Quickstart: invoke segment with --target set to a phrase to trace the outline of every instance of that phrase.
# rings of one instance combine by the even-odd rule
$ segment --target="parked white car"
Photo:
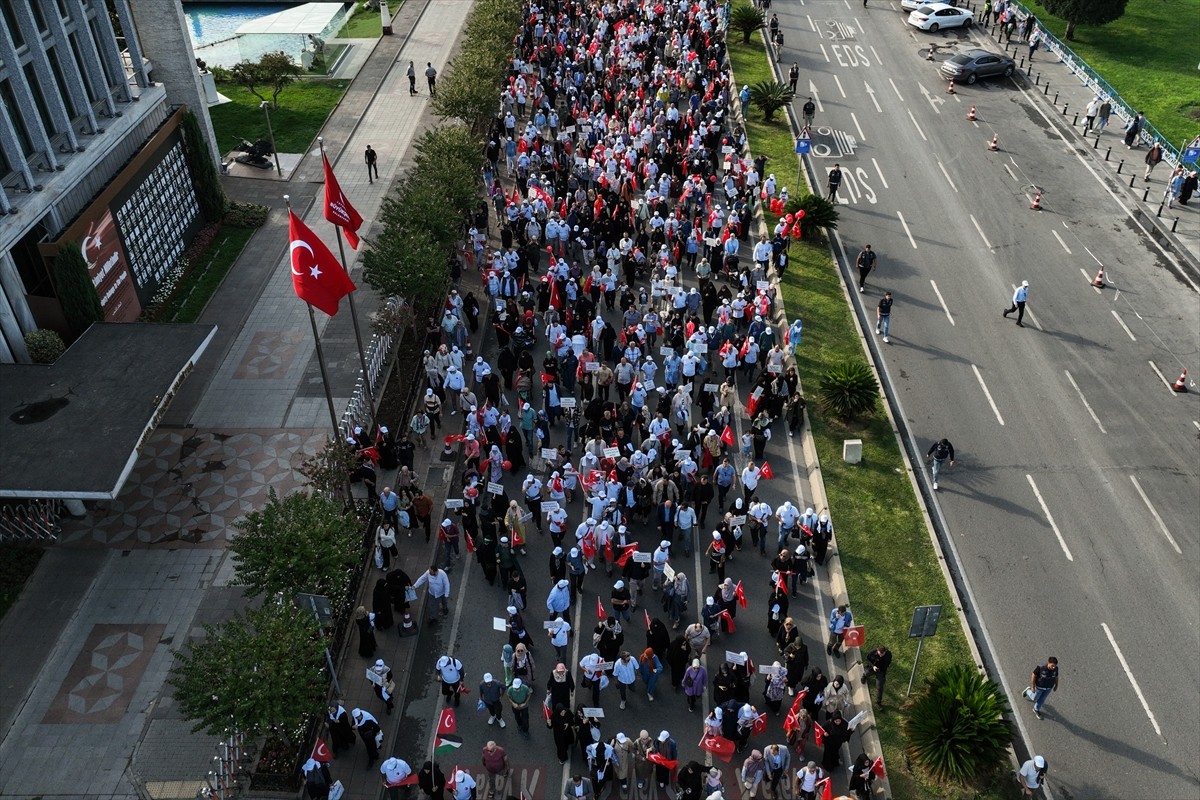
[[[969,10],[957,8],[945,3],[931,3],[920,6],[917,10],[910,13],[907,23],[924,31],[935,32],[940,29],[958,27],[969,27],[973,22],[973,15]]]

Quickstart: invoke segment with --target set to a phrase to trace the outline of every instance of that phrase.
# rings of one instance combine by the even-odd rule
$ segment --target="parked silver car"
[[[978,78],[996,76],[1010,77],[1015,69],[1015,61],[1006,55],[997,54],[981,49],[972,49],[954,55],[942,63],[940,68],[944,77],[968,84],[974,84]]]

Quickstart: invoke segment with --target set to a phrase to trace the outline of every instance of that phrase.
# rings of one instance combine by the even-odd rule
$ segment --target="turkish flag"
[[[769,463],[764,462],[760,469],[762,478],[769,480],[775,477]]]
[[[328,248],[294,213],[289,210],[291,268],[294,288],[298,297],[329,316],[336,315],[341,298],[357,288]]]
[[[609,563],[613,562],[613,554],[611,538],[605,541],[604,548],[605,558]]]
[[[675,769],[679,760],[676,759],[670,759],[661,753],[653,752],[647,755],[647,760],[671,770]]]
[[[318,738],[312,751],[311,758],[316,761],[323,763],[329,763],[334,758],[323,738]]]
[[[439,718],[435,735],[452,734],[456,733],[456,718],[454,710],[451,706],[443,709]]]
[[[645,624],[648,631],[651,625],[651,619],[648,610],[644,610]]]
[[[736,626],[733,618],[728,610],[723,610],[716,615],[716,618],[723,621],[729,634],[736,633]]]
[[[559,290],[557,280],[552,278],[550,282],[551,286],[549,304],[553,309],[561,310],[564,304]]]
[[[752,724],[752,735],[759,735],[766,732],[767,728],[767,715],[764,713],[755,718]]]
[[[884,778],[886,773],[883,760],[880,756],[871,764],[871,772],[878,778]]]
[[[735,596],[739,606],[743,609],[747,608],[747,602],[741,580],[739,581],[735,588]]]
[[[625,545],[621,554],[615,561],[617,566],[624,567],[629,559],[638,549],[638,543]]]
[[[733,741],[721,736],[705,736],[699,744],[700,749],[710,753],[728,763],[730,761],[735,749],[735,744]]]
[[[821,793],[821,800],[833,800],[833,793],[831,785],[831,778],[826,778],[823,782]]]
[[[758,398],[752,396],[746,401],[745,407],[746,413],[748,417],[753,417],[756,412],[758,404]]]
[[[730,426],[726,425],[722,433],[720,438],[723,443],[728,446],[733,446],[735,442],[735,438]]]
[[[341,189],[330,164],[327,155],[322,153],[325,180],[324,217],[331,223],[343,229],[347,241],[353,249],[358,249],[359,239],[357,232],[363,221],[360,215],[350,203]]]
[[[826,732],[814,719],[813,726],[815,742],[817,746],[823,746]]]
[[[607,619],[607,615],[600,597],[597,597],[596,604],[598,620],[602,621]]]
[[[777,576],[777,581],[776,586],[778,590],[782,593],[787,593],[787,588],[785,580],[784,575],[789,573],[780,572]]]
[[[468,534],[464,533],[466,548],[468,554],[474,553],[476,549],[475,544],[472,537]]]
[[[456,765],[450,772],[445,784],[445,788],[453,794],[456,788],[459,769]]]

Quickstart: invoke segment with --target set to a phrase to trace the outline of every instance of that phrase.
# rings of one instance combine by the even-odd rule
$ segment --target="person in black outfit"
[[[881,711],[884,707],[884,689],[887,673],[892,661],[892,654],[885,645],[880,644],[867,655],[867,665],[862,680],[865,685],[870,678],[874,678],[876,686],[876,703]]]
[[[938,476],[944,464],[948,459],[951,467],[955,462],[954,449],[952,444],[947,438],[942,438],[933,444],[926,453],[926,462],[931,464],[931,472],[933,489],[938,490]]]
[[[865,284],[868,276],[875,266],[876,262],[876,254],[872,249],[871,245],[867,243],[856,259],[856,266],[860,273],[859,288],[860,293],[865,292]]]

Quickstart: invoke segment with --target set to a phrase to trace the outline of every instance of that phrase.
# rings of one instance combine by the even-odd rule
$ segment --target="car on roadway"
[[[954,55],[941,63],[940,70],[945,78],[968,84],[974,84],[978,78],[997,76],[1010,77],[1015,69],[1015,61],[1006,55],[997,54],[983,49],[974,48]]]
[[[928,4],[928,0],[901,0],[900,6],[904,12],[911,12],[916,10],[923,6]],[[958,6],[958,0],[946,0],[946,5]]]
[[[946,3],[927,3],[912,11],[907,19],[907,23],[924,31],[935,32],[940,29],[958,27],[969,27],[973,22],[973,16],[970,10],[957,8]]]

